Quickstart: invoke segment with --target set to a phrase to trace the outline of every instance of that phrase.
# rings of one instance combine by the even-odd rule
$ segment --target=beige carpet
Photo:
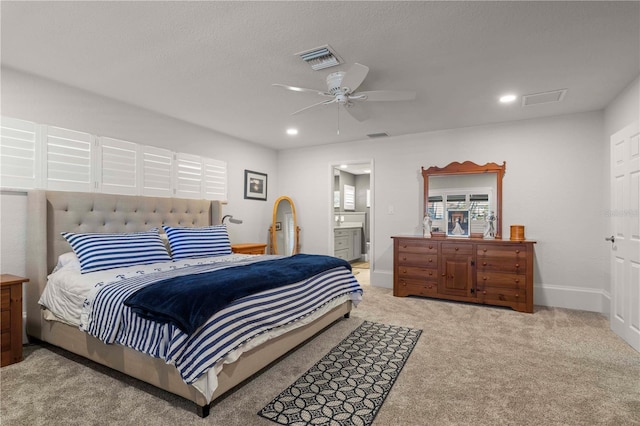
[[[421,328],[423,334],[377,416],[374,425],[640,425],[640,355],[609,330],[607,318],[595,313],[538,307],[534,314],[524,314],[504,309],[416,298],[393,298],[391,290],[366,286],[363,303],[352,314],[350,319],[341,321],[215,405],[207,419],[200,419],[193,412],[192,405],[179,398],[59,351],[37,346],[25,347],[25,361],[1,369],[1,425],[180,425],[185,424],[230,425],[274,425],[255,413],[296,379],[364,320]],[[357,278],[368,283],[368,271],[363,271]]]

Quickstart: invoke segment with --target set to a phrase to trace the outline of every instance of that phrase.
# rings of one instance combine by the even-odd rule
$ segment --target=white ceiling
[[[288,2],[1,2],[1,65],[41,76],[199,125],[239,138],[278,149],[367,139],[367,134],[382,132],[397,135],[602,109],[640,73],[640,2],[415,2],[326,2],[322,1]],[[369,66],[371,71],[359,90],[416,90],[417,100],[360,104],[372,118],[360,123],[332,105],[316,108],[292,117],[292,112],[325,99],[310,93],[295,93],[271,86],[276,83],[326,90],[325,78],[330,72],[347,69],[356,62]],[[344,61],[344,65],[315,72],[294,53],[327,44],[333,47]],[[507,91],[521,95],[568,88],[563,102],[523,107],[519,104],[499,105],[497,97]],[[287,136],[284,129],[293,126],[300,130],[296,137]]]

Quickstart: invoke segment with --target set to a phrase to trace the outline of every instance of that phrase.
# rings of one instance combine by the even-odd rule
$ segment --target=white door
[[[637,122],[611,136],[611,216],[612,241],[611,260],[611,302],[610,321],[611,329],[637,350],[640,351],[640,134]]]

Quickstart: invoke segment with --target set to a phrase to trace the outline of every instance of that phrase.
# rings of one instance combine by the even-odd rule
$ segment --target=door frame
[[[346,164],[346,165],[365,164],[369,165],[371,171],[369,175],[370,179],[369,190],[370,188],[369,228],[369,239],[370,243],[369,260],[369,270],[374,271],[374,257],[375,246],[374,242],[375,236],[374,229],[375,217],[374,208],[375,204],[374,175],[375,171],[373,158],[366,159],[337,161],[330,162],[328,169],[329,179],[329,204],[330,208],[328,216],[328,222],[330,231],[328,236],[329,242],[329,253],[333,254],[335,249],[334,242],[334,236],[333,232],[334,224],[334,169]]]

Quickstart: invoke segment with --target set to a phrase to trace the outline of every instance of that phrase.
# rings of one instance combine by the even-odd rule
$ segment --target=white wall
[[[231,242],[267,242],[267,231],[270,221],[277,182],[277,153],[273,150],[146,110],[50,81],[2,67],[2,94],[0,115],[11,117],[83,131],[102,136],[108,136],[142,144],[170,149],[176,152],[195,154],[226,161],[228,168],[228,204],[223,211],[245,221],[242,225],[229,224]],[[0,195],[1,210],[0,249],[0,272],[25,275],[26,193],[4,193]],[[244,169],[268,173],[268,201],[244,200]]]
[[[605,184],[603,180],[603,112],[593,112],[564,116],[380,139],[366,140],[352,143],[281,151],[278,158],[280,191],[291,196],[296,204],[301,230],[302,251],[313,253],[328,253],[330,245],[331,179],[329,165],[351,160],[374,160],[374,173],[372,181],[374,222],[372,226],[373,254],[372,285],[392,287],[393,253],[391,235],[416,234],[421,231],[422,182],[420,167],[445,166],[451,162],[469,160],[480,164],[506,161],[506,173],[503,183],[503,235],[509,237],[509,224],[524,224],[527,239],[536,240],[535,271],[535,304],[602,311],[602,291],[607,275],[607,247],[602,242],[604,222],[602,208]]]

